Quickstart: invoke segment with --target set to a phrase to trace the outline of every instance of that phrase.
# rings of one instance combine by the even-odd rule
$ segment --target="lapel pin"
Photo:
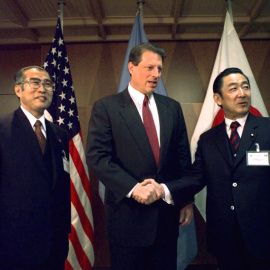
[[[61,144],[61,139],[59,139],[58,140]]]

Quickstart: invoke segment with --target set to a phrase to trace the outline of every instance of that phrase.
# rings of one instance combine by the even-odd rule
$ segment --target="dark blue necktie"
[[[231,127],[231,131],[230,142],[232,146],[233,151],[236,152],[240,143],[240,137],[237,131],[237,128],[241,125],[236,121],[234,122],[232,122],[230,126]]]

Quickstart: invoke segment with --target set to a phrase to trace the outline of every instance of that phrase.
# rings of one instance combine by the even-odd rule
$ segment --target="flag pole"
[[[143,22],[143,6],[145,2],[142,0],[138,1],[137,3],[139,6],[140,18],[142,26],[143,27],[144,27]]]
[[[233,20],[232,5],[232,0],[226,0],[227,4],[227,9],[230,15],[232,23],[233,25]]]
[[[63,11],[64,5],[65,5],[67,4],[63,1],[59,1],[58,4],[60,8],[58,11],[58,17],[60,17],[61,25],[61,29],[63,34]]]

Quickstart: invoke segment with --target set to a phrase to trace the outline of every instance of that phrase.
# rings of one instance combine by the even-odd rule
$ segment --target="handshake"
[[[145,179],[145,180],[137,185],[134,189],[132,193],[132,197],[139,203],[148,205],[162,198],[165,198],[165,193],[164,188],[162,184],[158,184],[154,179]]]

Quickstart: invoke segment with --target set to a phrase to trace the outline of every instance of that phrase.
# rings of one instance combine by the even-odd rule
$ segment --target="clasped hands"
[[[160,199],[165,197],[165,193],[164,188],[161,184],[157,183],[154,179],[145,179],[145,180],[137,185],[133,191],[132,196],[137,202],[148,205]]]

